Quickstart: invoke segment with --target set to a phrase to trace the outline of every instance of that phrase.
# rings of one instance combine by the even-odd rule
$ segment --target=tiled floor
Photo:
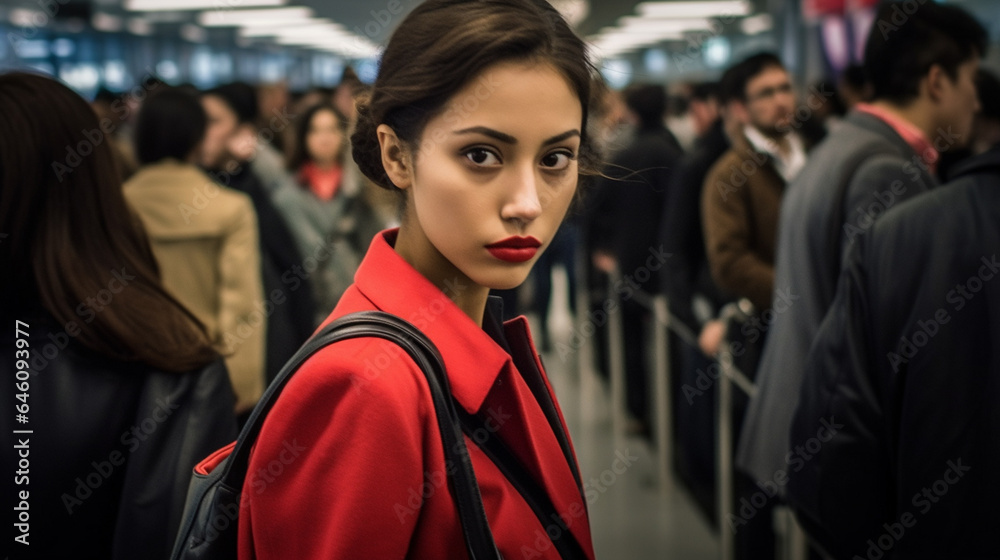
[[[675,483],[670,490],[661,492],[658,482],[655,449],[639,438],[616,434],[612,425],[607,387],[591,366],[591,349],[587,343],[573,353],[553,351],[544,355],[545,364],[570,428],[588,497],[596,553],[599,560],[644,560],[648,559],[715,560],[719,557],[718,539],[684,490]],[[568,309],[561,270],[556,270],[550,323],[555,347],[568,342],[573,325]]]

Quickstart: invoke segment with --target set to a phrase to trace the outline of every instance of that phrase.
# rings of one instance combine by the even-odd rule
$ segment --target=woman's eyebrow
[[[480,126],[471,127],[453,132],[457,135],[475,133],[491,137],[508,144],[517,144],[517,139],[512,136],[488,127]]]
[[[483,126],[477,126],[459,130],[454,132],[456,135],[476,133],[491,137],[508,144],[517,144],[517,139],[511,135]],[[552,137],[544,141],[543,146],[560,142],[574,136],[580,136],[580,130],[573,129]]]

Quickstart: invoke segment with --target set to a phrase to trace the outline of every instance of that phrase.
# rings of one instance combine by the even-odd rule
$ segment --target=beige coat
[[[226,356],[226,363],[237,398],[237,410],[243,410],[253,405],[262,394],[265,350],[266,318],[260,303],[263,299],[257,220],[251,200],[244,194],[218,185],[197,167],[169,160],[141,168],[124,186],[125,197],[142,219],[160,267],[164,286],[205,324],[218,349]]]

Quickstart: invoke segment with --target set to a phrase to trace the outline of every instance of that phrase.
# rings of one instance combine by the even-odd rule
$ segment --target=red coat
[[[446,481],[443,450],[425,377],[394,343],[368,337],[336,343],[311,358],[292,379],[267,418],[251,458],[239,528],[240,559],[461,559],[467,556],[454,501]],[[403,260],[392,248],[397,233],[391,230],[376,236],[354,279],[328,321],[354,311],[379,309],[399,315],[416,325],[436,344],[444,361],[454,397],[470,413],[485,411],[498,433],[548,493],[563,520],[591,559],[593,554],[586,502],[574,475],[576,459],[567,435],[568,458],[520,371],[538,371],[553,404],[555,398],[533,346],[525,318],[510,320],[502,327],[516,361],[442,292]],[[540,521],[514,488],[469,437],[465,437],[490,525],[501,554],[508,559],[559,558]],[[564,434],[567,430],[557,403],[554,410]]]

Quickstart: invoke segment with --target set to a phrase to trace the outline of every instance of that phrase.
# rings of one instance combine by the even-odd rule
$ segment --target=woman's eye
[[[464,153],[465,157],[474,164],[478,166],[494,166],[500,164],[499,158],[496,154],[489,150],[484,148],[473,148]]]
[[[541,164],[545,167],[554,170],[560,170],[565,169],[569,166],[570,162],[573,158],[572,154],[568,152],[554,152],[542,157]]]

